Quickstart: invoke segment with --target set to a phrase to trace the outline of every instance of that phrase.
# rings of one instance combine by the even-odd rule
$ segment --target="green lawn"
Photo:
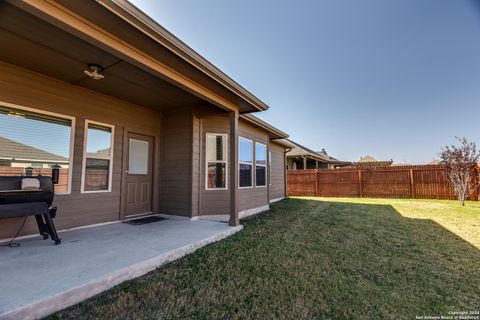
[[[454,201],[327,198],[298,198],[285,200],[273,206],[271,211],[244,222],[244,229],[230,238],[208,246],[190,255],[135,280],[127,282],[103,294],[54,315],[53,319],[309,319],[315,318],[336,319],[414,319],[418,315],[447,315],[449,311],[480,310],[480,203],[468,202],[463,209]]]

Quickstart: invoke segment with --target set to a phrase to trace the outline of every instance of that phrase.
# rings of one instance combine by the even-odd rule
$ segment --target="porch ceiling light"
[[[96,64],[91,63],[89,64],[88,65],[88,69],[83,71],[85,72],[84,73],[90,77],[95,80],[99,80],[105,78],[103,77],[105,76],[100,73],[105,69],[101,66]]]

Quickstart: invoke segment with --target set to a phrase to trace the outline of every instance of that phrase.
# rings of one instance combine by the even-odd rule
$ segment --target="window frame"
[[[255,188],[266,188],[268,185],[268,180],[267,180],[269,176],[267,172],[268,168],[268,151],[267,146],[266,144],[255,141],[255,149],[254,147],[255,153],[255,158],[254,156],[255,162],[254,160],[255,168]],[[257,145],[261,145],[265,147],[265,165],[259,164],[257,164]],[[257,166],[266,168],[265,169],[265,185],[257,185],[257,177],[256,170]]]
[[[113,165],[114,146],[115,126],[113,125],[91,120],[85,119],[84,135],[83,144],[82,167],[81,182],[81,186],[80,193],[84,194],[99,193],[107,193],[112,192]],[[85,190],[85,179],[86,167],[88,136],[88,125],[91,124],[111,128],[111,149],[110,154],[109,173],[108,190]]]
[[[251,139],[240,136],[239,135],[238,146],[238,166],[237,170],[238,180],[238,189],[252,189],[254,186],[254,181],[255,161],[255,142]],[[252,147],[251,146],[252,156],[252,161],[251,163],[245,162],[240,161],[240,140],[243,140],[251,143]],[[244,187],[240,186],[240,167],[242,164],[247,165],[251,165],[252,169],[251,172],[251,186],[246,186]]]
[[[268,185],[271,186],[272,184],[272,179],[271,181],[272,173],[272,151],[270,150],[268,150]]]
[[[71,195],[72,191],[72,185],[73,165],[74,161],[73,157],[74,153],[75,130],[76,126],[76,119],[74,116],[70,116],[54,112],[46,111],[20,105],[10,103],[0,100],[0,104],[8,108],[11,108],[39,114],[42,115],[51,116],[64,119],[70,121],[70,137],[69,160],[68,176],[67,185],[67,192],[61,192],[55,191],[54,195]]]
[[[228,180],[229,182],[229,174],[228,170],[229,166],[228,162],[229,156],[229,149],[228,133],[218,133],[207,132],[205,135],[205,150],[204,154],[205,164],[205,172],[204,170],[205,178],[205,191],[223,191],[229,189]],[[208,161],[208,136],[220,136],[224,137],[225,141],[225,148],[226,152],[225,156],[225,160],[221,161],[215,160],[217,161]],[[225,188],[210,188],[208,185],[208,167],[209,163],[225,163]]]

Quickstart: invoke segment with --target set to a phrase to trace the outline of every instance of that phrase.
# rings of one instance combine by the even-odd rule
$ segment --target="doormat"
[[[140,225],[147,224],[164,220],[166,220],[166,218],[155,216],[151,216],[147,217],[141,218],[125,221],[122,222],[124,223],[137,226]]]

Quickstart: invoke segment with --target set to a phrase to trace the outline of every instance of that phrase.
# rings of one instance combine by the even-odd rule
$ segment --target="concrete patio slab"
[[[37,319],[82,301],[125,281],[143,275],[161,265],[190,253],[201,247],[224,238],[240,230],[241,226],[231,227],[224,223],[204,220],[187,220],[170,219],[137,226],[119,223],[61,233],[62,245],[54,246],[51,241],[34,238],[20,241],[21,246],[16,248],[0,247],[0,319]]]

